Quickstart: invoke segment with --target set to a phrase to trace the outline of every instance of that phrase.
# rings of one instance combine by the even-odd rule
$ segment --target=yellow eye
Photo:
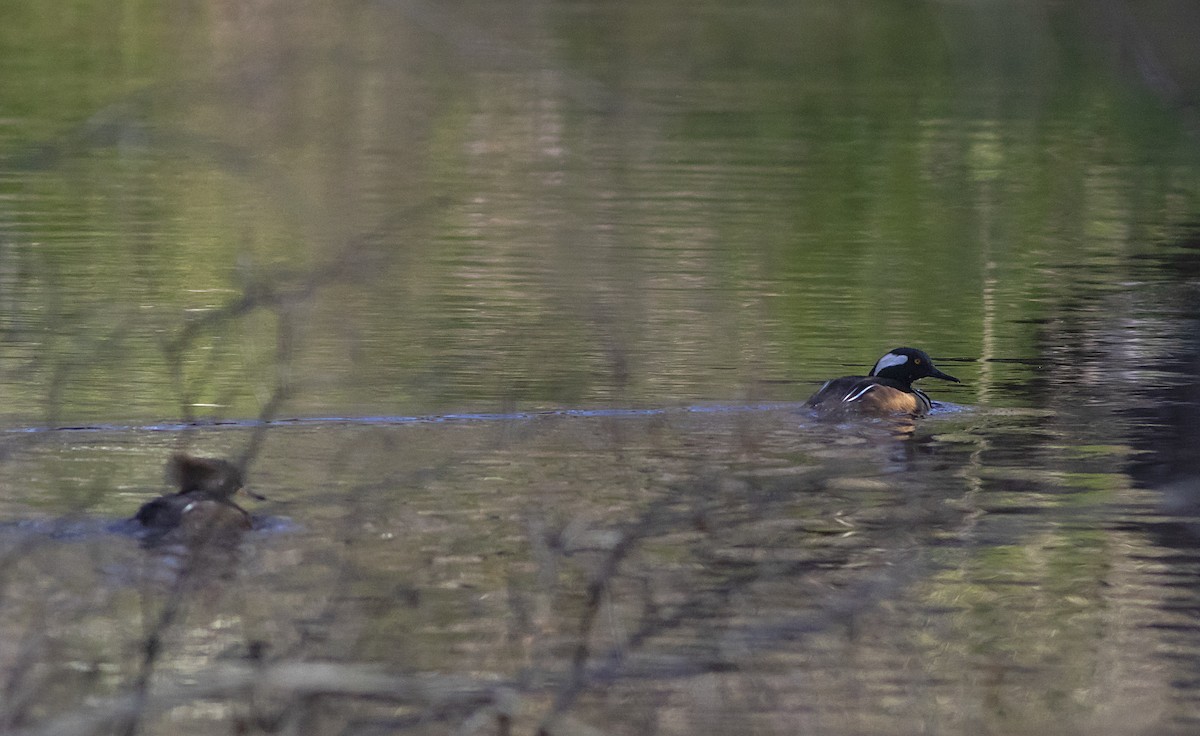
[[[918,358],[914,360],[914,363],[919,365],[920,364],[922,363],[921,359]]]

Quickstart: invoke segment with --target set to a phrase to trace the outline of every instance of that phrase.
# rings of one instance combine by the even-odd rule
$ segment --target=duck
[[[917,380],[930,377],[960,384],[958,379],[937,369],[928,355],[921,350],[909,347],[901,347],[891,350],[880,358],[867,376],[847,376],[829,380],[806,401],[805,406],[824,416],[853,416],[882,417],[900,415],[918,417],[927,414],[933,406],[929,396],[912,385]]]
[[[158,540],[169,536],[182,538],[187,541],[200,541],[216,536],[226,537],[253,528],[251,515],[231,499],[241,489],[254,498],[264,498],[245,489],[242,472],[236,465],[226,460],[175,453],[167,461],[167,479],[178,488],[177,492],[165,494],[143,504],[132,519],[146,530],[148,539]]]

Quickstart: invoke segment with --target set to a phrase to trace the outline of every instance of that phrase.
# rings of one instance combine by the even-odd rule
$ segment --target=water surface
[[[0,334],[0,666],[2,727],[35,733],[394,732],[649,733],[1193,733],[1200,724],[1197,523],[1197,239],[1196,66],[1168,31],[1191,23],[1185,12],[1107,2],[1098,8],[910,4],[420,3],[228,7],[184,2],[165,8],[77,4],[63,17],[16,9],[0,31]],[[247,460],[256,527],[233,549],[146,548],[124,522],[163,486],[162,464],[179,450]],[[863,371],[898,345],[921,347],[964,383],[925,386],[942,408],[919,422],[819,423],[801,404],[824,379]]]

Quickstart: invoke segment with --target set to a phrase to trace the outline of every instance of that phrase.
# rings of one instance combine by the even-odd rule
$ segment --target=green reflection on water
[[[270,433],[250,477],[273,499],[254,510],[297,526],[250,540],[240,578],[209,593],[174,630],[169,673],[185,680],[268,639],[283,658],[339,659],[519,679],[535,712],[568,674],[581,631],[618,654],[661,614],[688,613],[647,647],[729,694],[720,726],[844,733],[946,730],[1036,733],[1067,717],[1102,726],[1114,706],[1154,724],[1178,689],[1171,681],[1195,660],[1163,664],[1154,647],[1194,652],[1145,626],[1189,579],[1187,553],[1169,554],[1175,521],[1156,521],[1126,473],[1146,441],[1133,410],[1153,407],[1167,358],[1187,353],[1193,295],[1174,263],[1197,200],[1194,144],[1173,102],[1114,71],[1090,9],[895,3],[717,5],[548,3],[326,5],[152,9],[77,3],[62,17],[15,9],[0,29],[0,162],[0,385],[6,426],[209,417],[390,415],[548,407],[661,407],[803,399],[823,378],[864,371],[895,345],[922,346],[965,383],[927,387],[935,399],[969,407],[921,421],[902,438],[876,426],[816,426],[800,411],[365,427],[333,423]],[[36,540],[3,604],[9,642],[44,634],[72,656],[37,650],[68,697],[127,691],[143,632],[119,625],[162,604],[161,569],[128,538],[101,530],[75,537],[18,522],[63,516],[119,520],[160,489],[161,458],[182,443],[226,457],[253,445],[247,429],[223,432],[48,434],[6,442],[4,509],[17,547]],[[598,722],[686,711],[618,678],[610,702],[579,705]],[[621,535],[645,519],[643,543],[617,566],[605,598],[592,585]],[[593,597],[604,626],[581,627]],[[1138,676],[1105,676],[1114,661]]]
[[[1179,222],[1181,197],[1195,197],[1185,170],[1170,158],[1180,138],[1121,122],[1161,117],[1152,104],[1112,83],[1108,67],[1082,50],[1089,39],[1081,23],[1073,44],[1055,45],[1062,28],[937,6],[811,4],[801,8],[709,8],[669,34],[646,33],[678,9],[658,2],[643,9],[549,5],[496,35],[495,48],[485,48],[464,30],[496,20],[484,7],[405,12],[382,4],[344,14],[321,12],[290,22],[286,38],[215,12],[185,26],[134,6],[104,13],[84,3],[66,26],[27,13],[5,39],[7,64],[6,109],[21,111],[3,146],[25,172],[9,175],[9,323],[13,421],[177,417],[181,393],[198,414],[253,416],[280,380],[275,368],[286,359],[296,413],[347,413],[519,405],[667,404],[702,399],[797,397],[828,375],[864,369],[891,346],[913,344],[954,357],[1030,357],[1037,351],[1037,324],[1055,314],[1065,274],[1096,253],[1119,257],[1094,267],[1098,279],[1121,278],[1119,254],[1134,251],[1140,233]],[[179,354],[191,388],[182,391],[163,345],[188,322],[248,296],[260,306],[216,323]],[[1024,404],[968,368],[969,385],[946,394],[956,403]],[[361,266],[307,291],[311,277],[348,259]],[[981,50],[964,48],[958,34],[985,28]],[[1020,53],[999,40],[1018,32],[1033,42]],[[69,105],[38,104],[48,85]],[[414,44],[397,49],[386,40],[397,33]],[[559,76],[534,74],[538,58]],[[1055,22],[1085,21],[1061,10]]]

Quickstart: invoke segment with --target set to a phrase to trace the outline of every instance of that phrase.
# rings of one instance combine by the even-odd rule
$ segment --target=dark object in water
[[[921,416],[929,412],[933,404],[926,394],[912,386],[913,382],[922,378],[931,377],[958,383],[958,379],[937,369],[927,354],[914,348],[896,348],[880,358],[868,376],[849,376],[829,380],[807,400],[806,405],[823,415],[837,417],[851,415],[879,417],[900,414]]]
[[[178,492],[163,495],[144,504],[133,518],[148,531],[147,541],[159,541],[170,536],[181,541],[194,542],[206,541],[215,537],[228,538],[252,528],[251,515],[232,500],[232,496],[245,486],[241,472],[233,463],[221,459],[197,457],[177,452],[169,460],[167,466],[167,479],[178,487]],[[263,498],[246,490],[247,495]]]

